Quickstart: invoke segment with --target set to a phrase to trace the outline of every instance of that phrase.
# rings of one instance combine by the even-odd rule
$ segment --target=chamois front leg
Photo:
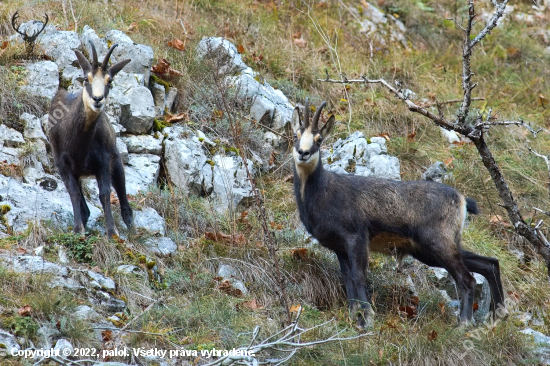
[[[346,249],[348,257],[350,261],[350,272],[351,278],[357,297],[351,309],[353,316],[357,315],[357,328],[362,330],[374,327],[374,312],[372,308],[370,297],[367,290],[366,281],[366,272],[368,261],[368,239],[363,235],[355,235],[348,238],[346,242]]]
[[[339,261],[341,272],[343,278],[347,296],[349,309],[350,318],[353,318],[355,314],[358,309],[357,302],[358,298],[356,288],[354,283],[352,279],[351,270],[351,265],[347,253],[343,252],[336,252]]]
[[[83,219],[87,220],[87,217],[82,216],[83,211],[81,206],[84,199],[80,186],[79,178],[69,173],[65,173],[64,170],[58,168],[61,174],[60,174],[70,196],[73,209],[74,222],[73,227],[73,232],[80,234],[85,234],[85,225]]]
[[[114,223],[113,215],[112,214],[110,201],[111,183],[111,175],[109,171],[109,163],[105,164],[102,164],[100,172],[96,175],[99,191],[99,197],[104,211],[106,230],[109,237],[114,235],[119,236],[119,234]]]

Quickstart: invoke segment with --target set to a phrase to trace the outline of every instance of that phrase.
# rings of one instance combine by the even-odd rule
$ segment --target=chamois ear
[[[296,132],[299,130],[302,125],[300,114],[299,107],[296,107],[293,112],[292,121],[291,123],[293,131]]]
[[[335,119],[334,115],[331,115],[327,122],[324,124],[320,131],[320,133],[324,140],[330,133],[335,123]]]
[[[109,68],[108,72],[111,77],[114,77],[117,73],[121,71],[123,67],[131,61],[131,59],[127,59],[119,62]]]
[[[85,78],[92,69],[92,67],[90,63],[83,54],[79,51],[75,51],[75,56],[76,54],[79,63],[83,71],[84,75]]]

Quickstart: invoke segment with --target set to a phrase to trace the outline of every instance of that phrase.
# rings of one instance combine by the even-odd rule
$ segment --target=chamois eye
[[[317,143],[320,145],[322,143],[323,139],[320,135],[317,140]]]
[[[297,140],[297,134],[294,134],[293,138],[294,136],[294,140]]]

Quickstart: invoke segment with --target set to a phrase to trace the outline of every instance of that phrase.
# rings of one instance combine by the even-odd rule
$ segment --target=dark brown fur
[[[105,83],[104,91],[94,92],[91,86],[93,77],[102,77],[106,80],[110,80],[129,60],[122,61],[106,70],[106,61],[99,67],[95,50],[92,44],[93,56],[93,66],[88,62],[80,52],[76,51],[80,63],[86,80],[84,89],[80,93],[72,94],[63,89],[59,90],[53,99],[50,111],[50,123],[49,140],[52,147],[55,164],[70,195],[74,214],[74,232],[83,233],[90,214],[82,192],[81,177],[95,176],[98,183],[100,201],[104,210],[107,235],[118,235],[114,222],[110,205],[111,182],[115,189],[121,205],[121,211],[124,222],[130,228],[133,222],[132,211],[126,195],[124,171],[121,158],[116,145],[116,135],[103,109],[110,87],[110,82]],[[108,59],[115,45],[109,51],[105,59]],[[110,75],[110,79],[103,76]],[[92,107],[88,103],[95,103]]]
[[[300,217],[308,232],[324,246],[334,251],[338,257],[347,292],[351,312],[359,314],[358,326],[363,327],[372,325],[371,299],[366,289],[366,272],[368,261],[368,249],[387,254],[397,253],[398,258],[408,254],[430,266],[445,268],[456,281],[461,294],[460,323],[471,321],[473,313],[473,300],[475,281],[470,272],[476,272],[486,277],[491,287],[492,301],[492,310],[504,305],[498,259],[480,256],[461,248],[461,233],[465,212],[478,213],[474,199],[466,199],[456,190],[443,184],[427,181],[405,182],[351,175],[340,175],[325,171],[318,156],[320,145],[317,140],[327,136],[334,123],[333,115],[320,131],[317,126],[319,113],[315,116],[311,125],[307,119],[302,124],[298,108],[294,114],[295,144],[294,148],[295,168],[294,188]],[[314,142],[308,150],[300,138]]]

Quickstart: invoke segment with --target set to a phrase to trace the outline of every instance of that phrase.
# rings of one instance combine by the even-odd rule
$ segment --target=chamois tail
[[[479,214],[480,212],[477,203],[473,198],[467,197],[466,200],[466,211],[472,214]]]

